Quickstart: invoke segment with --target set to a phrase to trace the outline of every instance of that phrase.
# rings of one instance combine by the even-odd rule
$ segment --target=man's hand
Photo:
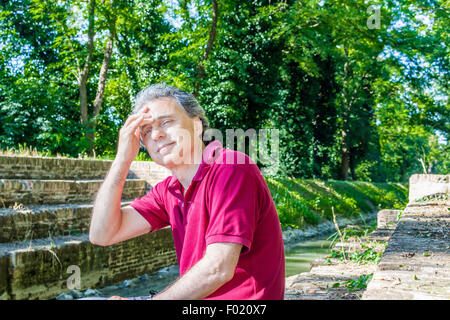
[[[207,246],[205,254],[199,261],[180,278],[162,292],[152,297],[152,300],[194,300],[203,299],[211,294],[227,282],[233,278],[236,266],[238,262],[242,247],[242,245],[237,243],[213,243]]]
[[[139,151],[140,143],[140,131],[139,127],[144,125],[151,124],[155,121],[148,112],[148,107],[144,107],[141,111],[128,117],[124,125],[120,130],[119,135],[119,140],[118,149],[117,153],[116,158],[127,163],[131,163],[136,157]]]
[[[110,300],[130,300],[132,299],[125,298],[118,296],[113,296],[107,299]]]

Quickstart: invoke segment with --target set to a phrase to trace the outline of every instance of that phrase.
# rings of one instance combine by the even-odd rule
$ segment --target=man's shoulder
[[[157,183],[153,186],[152,185],[150,192],[148,193],[157,193],[161,196],[164,196],[166,192],[165,192],[170,185],[174,183],[174,179],[176,179],[177,178],[173,175],[166,177],[165,179]]]
[[[215,158],[214,165],[220,165],[222,164],[234,166],[243,165],[256,165],[255,161],[250,157],[242,151],[234,150],[226,148],[222,148],[219,153]]]
[[[254,180],[256,182],[260,180],[254,178],[257,176],[262,176],[262,174],[255,162],[246,154],[240,151],[223,148],[217,156],[214,161],[211,165],[210,177],[214,180],[220,179],[231,180],[235,179],[242,180],[242,176],[243,177]]]

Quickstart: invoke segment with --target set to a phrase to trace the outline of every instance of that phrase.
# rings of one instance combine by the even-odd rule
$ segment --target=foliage
[[[277,128],[280,133],[280,169],[276,176],[328,181],[325,186],[291,185],[297,189],[340,188],[339,184],[329,185],[329,181],[407,182],[410,175],[417,173],[449,174],[450,152],[448,144],[450,109],[448,104],[450,55],[448,49],[449,9],[446,1],[395,0],[381,1],[346,0],[310,1],[218,0],[216,35],[206,59],[206,48],[211,32],[214,6],[212,0],[198,1],[189,0],[165,2],[160,0],[100,1],[60,1],[14,0],[0,2],[0,148],[5,149],[25,144],[45,153],[72,156],[95,152],[97,157],[112,158],[116,152],[118,132],[130,113],[136,93],[146,85],[162,81],[196,93],[212,127],[219,129]],[[339,211],[368,209],[363,196],[355,190],[352,197],[343,189],[326,199],[307,192],[301,202],[296,196],[284,191],[280,207],[295,219],[287,219],[285,224],[313,223],[330,214],[330,203]],[[369,193],[371,202],[385,206],[394,202],[402,191],[396,186],[386,186],[386,192]],[[105,65],[106,45],[111,37],[113,43],[104,86],[101,91],[101,68]],[[370,6],[379,10],[380,26],[369,28]],[[104,96],[97,115],[95,111],[99,92]],[[355,184],[361,193],[375,189]],[[87,115],[83,114],[82,101],[87,102]],[[94,15],[89,10],[89,4],[94,4]]]
[[[385,183],[372,183],[344,181],[326,181],[306,180],[293,178],[271,177],[266,177],[266,181],[273,198],[283,228],[289,227],[298,228],[303,228],[307,225],[314,225],[321,221],[332,220],[332,206],[337,215],[350,217],[359,214],[371,212],[380,208],[403,208],[407,205],[408,192],[408,188],[401,184]]]

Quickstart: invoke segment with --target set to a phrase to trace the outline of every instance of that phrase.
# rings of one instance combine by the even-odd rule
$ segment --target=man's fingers
[[[151,118],[145,118],[144,115],[142,115],[139,117],[129,125],[129,132],[136,132],[136,131],[138,128],[140,126],[153,123],[155,119]]]
[[[148,112],[149,110],[149,106],[148,108],[147,106],[143,108],[138,112],[128,117],[126,121],[123,126],[124,127],[128,126],[130,123],[131,122],[138,118],[141,115]]]
[[[137,114],[134,114],[128,117],[126,121],[123,126],[123,127],[127,127],[130,123],[130,122],[135,120],[136,118],[140,116],[140,113],[135,113]]]

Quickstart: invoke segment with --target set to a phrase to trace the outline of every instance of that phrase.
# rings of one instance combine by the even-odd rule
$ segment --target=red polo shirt
[[[238,243],[244,245],[233,278],[205,299],[225,299],[229,300],[258,299],[283,299],[285,286],[285,263],[284,248],[281,228],[277,212],[265,180],[256,164],[246,155],[240,152],[222,148],[221,143],[217,140],[212,142],[204,149],[202,162],[184,197],[184,188],[175,176],[171,176],[154,186],[148,194],[139,199],[135,199],[131,206],[139,212],[152,226],[152,232],[170,225],[172,229],[181,276],[203,257],[207,246],[212,243],[223,242]]]

